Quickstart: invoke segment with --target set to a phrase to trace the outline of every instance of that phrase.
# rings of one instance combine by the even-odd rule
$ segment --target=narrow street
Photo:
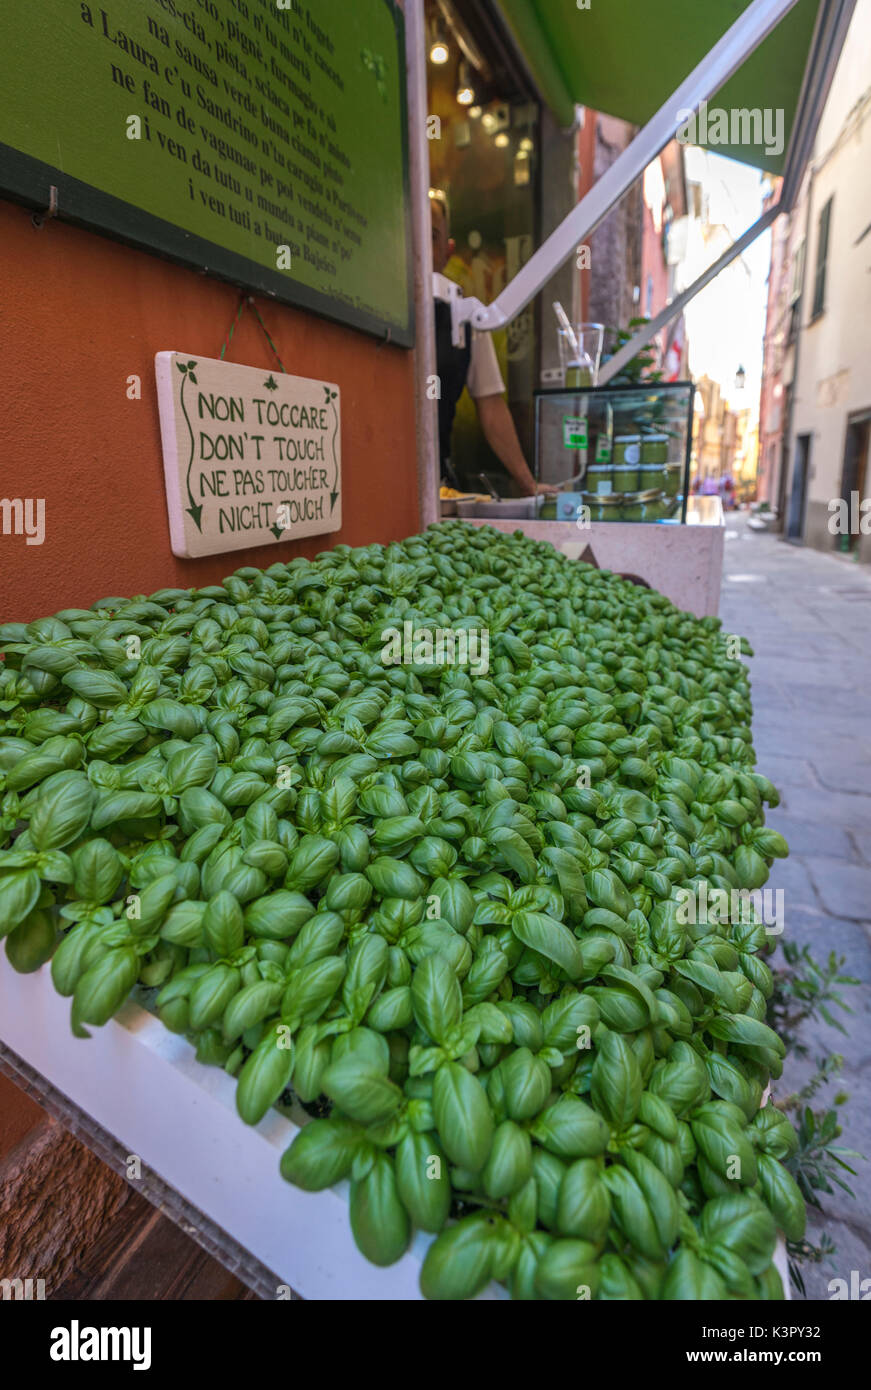
[[[726,630],[747,636],[756,655],[750,660],[757,766],[780,790],[782,804],[769,815],[769,823],[786,837],[792,851],[788,860],[775,861],[767,888],[784,889],[785,941],[807,947],[822,965],[832,950],[845,958],[844,972],[859,979],[866,989],[843,988],[853,1014],[831,1008],[847,1029],[846,1037],[821,1021],[804,1024],[800,1035],[809,1050],[806,1059],[790,1056],[776,1092],[782,1097],[804,1085],[826,1053],[840,1053],[845,1061],[840,1076],[821,1089],[811,1103],[814,1109],[827,1108],[840,1089],[850,1094],[844,1106],[844,1133],[837,1143],[871,1157],[871,1116],[866,1097],[871,1063],[871,841],[871,726],[868,719],[868,695],[871,679],[871,575],[866,567],[749,530],[745,514],[728,514],[721,614]],[[802,1266],[808,1298],[828,1300],[830,1279],[871,1278],[871,1171],[866,1163],[850,1160],[858,1176],[843,1175],[856,1194],[856,1201],[840,1190],[822,1196],[825,1219],[812,1211],[807,1235],[816,1246],[824,1228],[837,1250],[820,1264]]]

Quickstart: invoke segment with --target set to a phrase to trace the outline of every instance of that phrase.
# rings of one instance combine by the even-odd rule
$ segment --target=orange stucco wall
[[[289,373],[337,381],[342,391],[343,529],[338,533],[195,560],[178,559],[170,551],[153,357],[161,349],[218,357],[239,299],[236,288],[56,220],[36,230],[27,209],[0,201],[0,498],[45,498],[45,542],[27,546],[24,536],[0,535],[0,621],[24,621],[68,607],[87,606],[102,596],[148,593],[165,586],[200,586],[214,583],[243,565],[266,565],[298,555],[311,556],[340,542],[356,545],[400,539],[419,530],[412,353],[261,297],[256,301]],[[275,369],[275,361],[254,316],[247,309],[226,356],[232,362]],[[141,400],[127,399],[127,377],[141,378]]]

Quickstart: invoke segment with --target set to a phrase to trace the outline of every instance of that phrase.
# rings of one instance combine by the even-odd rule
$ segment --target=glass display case
[[[535,476],[542,483],[560,486],[560,494],[543,502],[538,513],[541,520],[576,520],[584,514],[589,521],[656,522],[680,523],[686,521],[695,386],[691,381],[577,389],[562,388],[538,391],[535,396],[536,447]]]

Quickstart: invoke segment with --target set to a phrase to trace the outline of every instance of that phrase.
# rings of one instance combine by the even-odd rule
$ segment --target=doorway
[[[789,433],[792,416],[792,385],[786,384],[783,405],[782,421],[786,422],[780,434],[778,449],[777,481],[775,506],[777,515],[776,529],[785,539],[787,518],[786,511],[786,493],[789,470]]]
[[[846,501],[850,518],[859,517],[858,505],[854,510],[851,497],[856,492],[859,504],[864,499],[871,431],[871,410],[848,418],[846,433],[844,459],[841,488],[841,497]],[[855,552],[860,536],[852,531],[852,524],[849,533],[836,538],[838,549],[845,553]]]
[[[537,246],[541,147],[540,112],[536,91],[489,17],[490,7],[475,0],[425,0],[428,41],[428,113],[439,121],[438,138],[429,141],[430,182],[447,203],[455,248],[444,273],[485,305],[492,302],[532,255]],[[536,387],[539,354],[536,306],[532,305],[504,328],[491,334],[514,423],[526,460],[534,459],[533,393]],[[450,456],[459,488],[480,492],[482,468],[505,497],[515,491],[512,480],[486,442],[472,398],[466,390],[457,405]]]
[[[804,536],[810,454],[811,434],[797,436],[795,465],[793,476],[786,535],[788,540],[801,543]]]

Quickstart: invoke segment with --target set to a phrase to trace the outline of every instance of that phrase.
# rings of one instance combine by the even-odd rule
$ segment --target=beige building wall
[[[794,526],[799,512],[793,505],[798,438],[811,437],[803,535],[806,543],[827,551],[839,547],[839,537],[829,530],[830,500],[841,497],[848,423],[866,411],[871,417],[871,0],[858,0],[851,27],[821,122],[812,163],[792,219],[793,242],[807,233],[801,308],[801,331],[798,340],[785,522]],[[821,212],[832,198],[823,310],[816,318],[813,313]],[[871,467],[866,434],[862,451],[865,456],[863,497],[871,496]],[[857,541],[860,559],[871,562],[871,535]]]

